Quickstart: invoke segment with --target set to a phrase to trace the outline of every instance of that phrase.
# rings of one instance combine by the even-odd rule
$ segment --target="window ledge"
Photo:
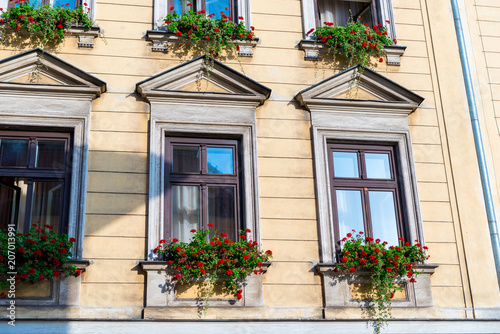
[[[146,274],[146,307],[199,307],[199,302],[195,299],[177,299],[175,291],[175,281],[172,281],[173,276],[179,272],[163,261],[139,261],[139,264]],[[251,274],[245,280],[243,284],[243,297],[239,302],[235,299],[215,299],[210,301],[210,307],[225,307],[229,306],[240,307],[254,307],[263,306],[263,288],[262,275],[257,275]],[[262,263],[263,274],[266,273],[271,263]]]
[[[167,31],[155,30],[148,30],[146,33],[146,41],[152,41],[152,52],[168,52],[168,48],[169,44],[183,44],[183,40],[182,40],[172,32]],[[253,48],[258,44],[260,40],[258,37],[254,37],[252,41],[245,41],[237,40],[233,41],[239,46],[238,55],[241,57],[253,57]]]
[[[302,39],[298,45],[300,50],[306,51],[305,52],[304,60],[319,60],[319,54],[328,52],[330,48],[326,43],[318,42],[314,40]],[[399,66],[401,65],[400,58],[404,53],[406,49],[406,46],[392,45],[384,48],[386,55],[388,65]]]
[[[44,296],[22,297],[15,298],[16,302],[16,305],[23,306],[53,306],[76,307],[80,305],[81,275],[77,277],[72,276],[61,278],[51,279],[48,294]],[[76,266],[76,268],[81,270],[82,274],[92,262],[88,260],[70,260],[64,266]],[[0,299],[0,305],[8,305],[11,299]]]
[[[85,48],[94,48],[94,39],[99,36],[101,32],[100,28],[96,26],[89,28],[84,27],[76,25],[72,25],[68,30],[72,37],[78,37],[78,47]],[[4,25],[0,25],[0,40],[2,40],[2,30]],[[7,29],[8,33],[14,31],[11,29]]]
[[[323,276],[323,283],[325,294],[325,307],[358,307],[360,300],[351,298],[351,294],[350,285],[358,283],[369,283],[370,271],[357,271],[351,274],[339,272],[334,272],[336,263],[318,263],[316,266],[316,271]],[[430,279],[430,277],[435,271],[438,265],[425,264],[414,267],[420,272],[415,284],[405,284],[405,289],[406,299],[396,299],[392,300],[392,307],[404,308],[413,307],[433,307],[433,303]]]

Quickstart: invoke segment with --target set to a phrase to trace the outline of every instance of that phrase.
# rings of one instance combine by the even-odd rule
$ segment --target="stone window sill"
[[[100,35],[101,31],[99,27],[92,27],[89,29],[85,27],[73,25],[68,30],[72,37],[78,37],[78,47],[85,48],[94,48],[94,39]],[[0,41],[2,38],[2,31],[0,30]],[[0,25],[0,29],[4,26],[3,25]]]
[[[165,261],[140,261],[139,264],[146,274],[146,308],[175,307],[197,307],[200,305],[198,300],[194,299],[184,299],[176,298],[175,283],[172,278],[178,272],[169,266]],[[262,275],[256,275],[252,274],[245,279],[243,286],[243,298],[239,301],[233,298],[227,299],[214,299],[210,300],[210,308],[215,307],[256,307],[263,306],[263,288]],[[264,263],[263,268],[263,274],[267,271],[271,263]]]
[[[325,306],[333,308],[344,307],[359,307],[360,303],[360,299],[354,299],[351,295],[351,284],[364,283],[369,283],[369,271],[358,271],[352,274],[347,274],[338,272],[334,272],[335,264],[331,263],[320,263],[315,266],[317,271],[323,278],[323,285],[325,293]],[[392,300],[392,308],[428,307],[433,307],[433,303],[430,280],[430,277],[438,266],[427,264],[425,265],[419,265],[415,268],[421,272],[414,284],[407,284],[403,282],[405,286],[405,292],[406,298]]]
[[[47,293],[45,294],[37,292],[33,297],[29,296],[15,298],[16,302],[16,306],[63,306],[67,307],[74,306],[72,307],[79,306],[80,302],[81,275],[78,277],[68,277],[53,279],[47,286]],[[76,268],[81,270],[82,273],[86,271],[86,268],[92,263],[88,260],[72,260],[67,263],[67,266],[76,266]],[[0,299],[0,305],[8,305],[11,299],[7,298],[5,299]]]
[[[305,52],[304,60],[319,60],[319,54],[328,52],[330,48],[326,43],[323,43],[312,40],[303,39],[299,43],[299,49]],[[406,46],[393,45],[385,47],[386,56],[386,60],[388,65],[399,66],[401,65],[400,60],[400,56],[402,56],[406,50]]]
[[[152,52],[168,52],[169,45],[181,44],[184,42],[172,32],[157,30],[148,30],[146,33],[146,40],[152,42]],[[241,57],[253,57],[253,49],[259,42],[259,38],[255,37],[252,41],[243,41],[239,40],[233,41],[239,46],[238,55]]]

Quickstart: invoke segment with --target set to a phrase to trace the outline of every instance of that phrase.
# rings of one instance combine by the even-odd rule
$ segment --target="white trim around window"
[[[318,20],[319,16],[318,9],[317,0],[302,0],[303,26],[303,33],[306,38],[311,39],[311,35],[305,36],[307,32],[318,27]],[[392,0],[372,0],[379,5],[377,12],[379,13],[380,17],[381,24],[386,25],[386,21],[390,21],[390,24],[387,24],[389,34],[392,38],[396,38],[396,32],[394,20],[394,15],[393,11]],[[330,0],[333,1],[343,1],[341,0]]]

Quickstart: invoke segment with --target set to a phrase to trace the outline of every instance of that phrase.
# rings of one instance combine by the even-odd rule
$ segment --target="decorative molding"
[[[85,48],[94,48],[94,39],[100,36],[101,32],[101,28],[94,26],[89,29],[85,27],[77,26],[71,26],[69,32],[72,34],[70,35],[78,38],[78,47]]]
[[[146,40],[152,42],[152,52],[168,52],[169,45],[176,44],[184,44],[183,40],[176,36],[175,33],[166,31],[158,30],[148,30],[146,33]],[[252,41],[235,40],[234,43],[238,45],[238,55],[241,57],[253,57],[253,49],[260,41],[259,37],[255,37]],[[203,41],[201,41],[197,44],[206,43]]]
[[[407,117],[423,102],[423,98],[372,70],[365,68],[360,73],[358,65],[346,70],[301,91],[295,97],[302,107],[310,111],[312,131],[315,175],[317,198],[321,260],[327,269],[335,259],[335,246],[332,240],[338,240],[334,234],[330,178],[328,167],[328,142],[345,141],[361,143],[380,143],[394,146],[398,158],[396,162],[401,189],[405,220],[405,229],[409,240],[418,239],[424,245],[424,238],[410,134]],[[326,275],[323,284],[327,305],[339,307],[336,302],[346,306],[347,296],[344,289],[335,285]],[[424,279],[421,284],[426,286],[425,294],[431,296],[430,284]]]
[[[198,307],[200,304],[198,299],[177,299],[175,295],[175,287],[177,283],[171,279],[178,272],[163,261],[140,261],[139,264],[146,273],[146,282],[147,286],[146,297],[146,308],[151,307]],[[262,275],[251,274],[242,282],[243,292],[243,297],[239,302],[236,298],[224,299],[210,299],[210,308],[215,307],[261,307],[264,305],[263,300],[263,292]],[[264,263],[262,267],[263,273],[266,273],[271,263]]]
[[[334,308],[359,307],[360,303],[367,302],[367,300],[351,299],[351,294],[350,285],[358,283],[370,283],[369,275],[370,271],[357,271],[351,274],[348,274],[334,271],[336,263],[320,263],[316,265],[316,272],[321,275],[323,280],[325,308]],[[416,270],[420,272],[414,284],[409,283],[406,279],[400,282],[405,285],[405,299],[396,299],[392,300],[392,308],[423,307],[434,307],[433,302],[431,288],[430,277],[438,266],[426,264],[415,266]]]
[[[311,111],[316,110],[328,111],[335,109],[360,113],[373,112],[384,114],[399,114],[407,116],[412,112],[423,102],[424,98],[418,95],[376,72],[367,68],[360,72],[360,66],[357,65],[335,75],[303,90],[298,93],[295,98],[302,106]],[[353,97],[345,97],[339,98],[339,96],[347,93],[353,89],[358,89],[367,93],[373,98],[369,99],[359,99],[355,97],[357,93],[353,93]]]
[[[305,51],[304,60],[320,60],[320,53],[325,53],[329,52],[331,48],[325,43],[314,41],[316,40],[302,39],[298,45],[299,49]],[[406,49],[406,46],[391,45],[393,46],[385,46],[384,50],[386,54],[386,60],[388,65],[400,66],[400,58],[404,53]]]

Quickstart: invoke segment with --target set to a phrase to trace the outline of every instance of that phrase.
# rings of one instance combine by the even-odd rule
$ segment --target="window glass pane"
[[[9,224],[13,224],[17,226],[17,216],[19,208],[19,202],[20,188],[15,186],[13,183],[13,178],[7,178],[5,177],[0,179],[0,230],[6,230]]]
[[[236,237],[235,218],[235,198],[234,187],[230,186],[231,187],[208,187],[208,211],[209,223],[214,224],[218,234],[225,232],[228,236],[228,237],[233,239]]]
[[[226,16],[230,16],[230,14],[229,10],[224,9],[227,8],[229,9],[229,0],[206,0],[206,10],[207,14],[210,14],[214,13],[216,18],[220,17],[220,12],[223,11]]]
[[[334,168],[334,173],[335,177],[344,177],[357,178],[359,177],[358,158],[357,152],[333,152]]]
[[[173,146],[173,172],[191,172],[200,173],[200,161],[199,146]]]
[[[28,140],[10,139],[0,139],[0,167],[27,167],[28,145]]]
[[[59,181],[47,181],[49,182],[35,181],[34,185],[31,216],[31,224],[37,224],[53,226],[55,231],[57,231],[62,213],[61,211],[63,198],[63,182]]]
[[[356,232],[363,231],[364,233],[364,224],[361,191],[357,190],[336,190],[337,202],[337,208],[339,220],[339,236],[341,240],[346,234],[352,232],[353,228]]]
[[[199,186],[188,186],[172,185],[172,236],[184,242],[188,242],[193,234],[190,231],[194,229],[198,230],[200,225],[200,201]]]
[[[227,148],[207,147],[207,167],[208,173],[227,174],[234,174],[233,159],[233,148]]]
[[[188,12],[188,10],[196,10],[191,6],[188,7],[187,4],[190,3],[193,5],[195,5],[195,0],[175,0],[174,3],[174,8],[179,15],[181,15]]]
[[[65,152],[65,141],[57,140],[39,140],[37,144],[36,161],[36,167],[46,168],[63,169],[65,168],[64,164]]]
[[[389,153],[366,153],[365,158],[367,173],[367,178],[386,179],[391,179],[391,174],[389,160]]]
[[[56,7],[64,6],[62,7],[67,8],[75,9],[75,0],[54,0],[53,2],[53,6]],[[41,1],[42,0],[38,0],[39,4]],[[67,5],[68,4],[70,5]]]
[[[325,22],[332,22],[339,26],[345,26],[350,18],[358,14],[367,4],[355,1],[343,1],[321,0],[317,1],[320,19],[319,26],[323,26]]]
[[[389,245],[398,245],[397,223],[395,206],[394,193],[390,191],[369,191],[370,208],[373,231],[374,238],[379,238],[383,241],[387,241]]]

